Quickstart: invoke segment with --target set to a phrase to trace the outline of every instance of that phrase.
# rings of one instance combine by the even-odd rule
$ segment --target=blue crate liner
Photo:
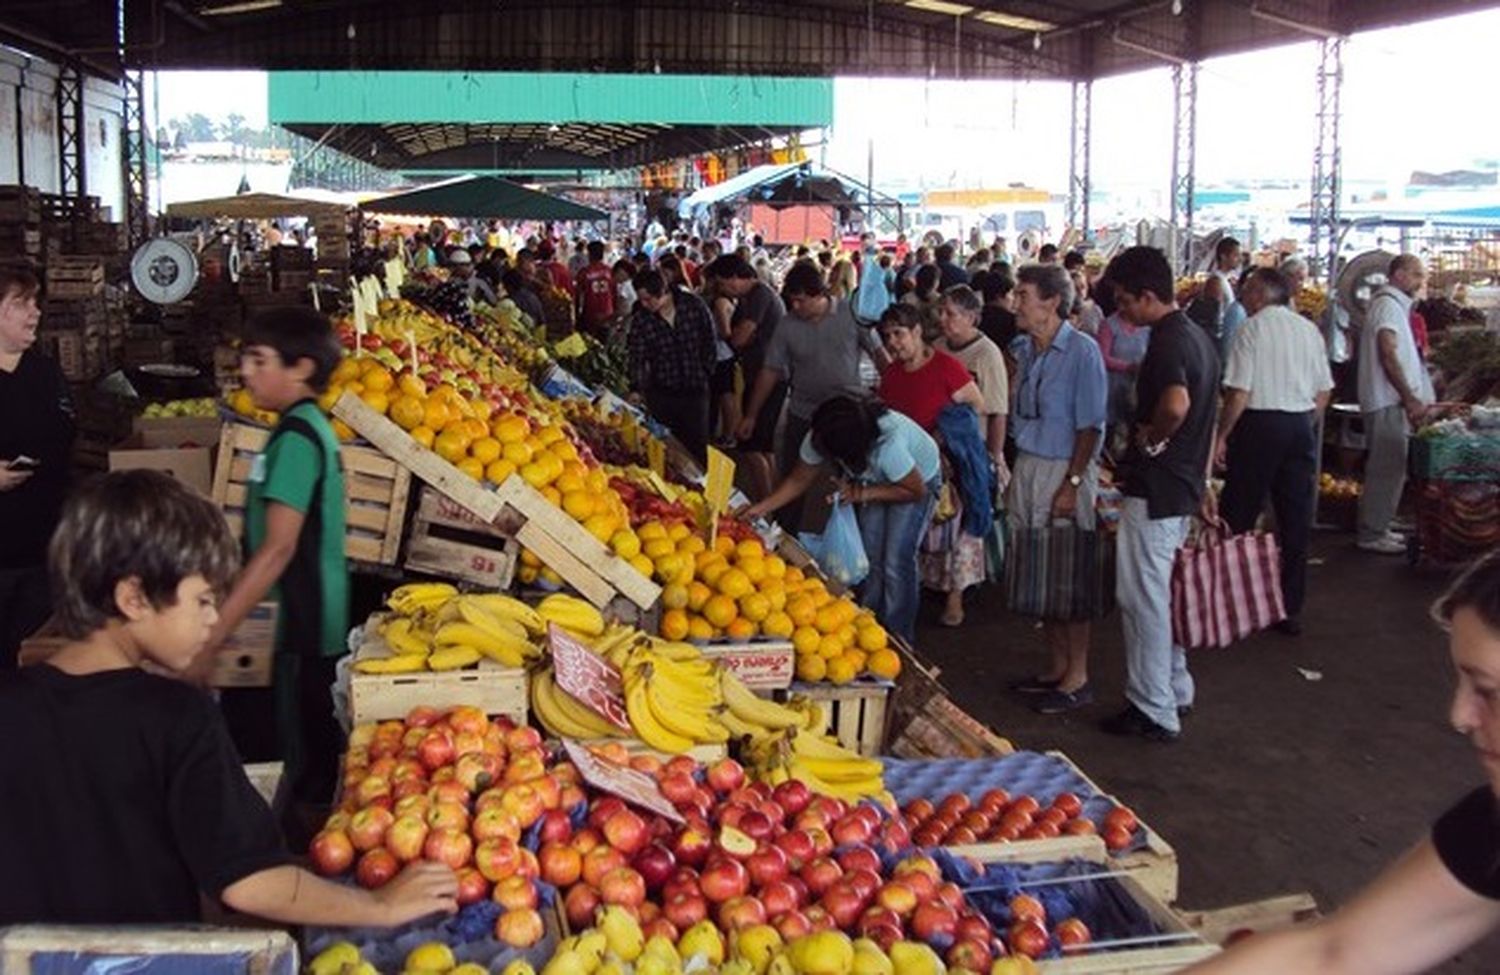
[[[358,948],[362,957],[381,972],[398,972],[403,969],[406,956],[418,946],[431,941],[439,941],[450,945],[459,963],[476,962],[496,973],[517,958],[524,958],[539,970],[550,958],[556,946],[556,936],[549,926],[542,940],[528,949],[520,950],[500,942],[493,935],[495,922],[503,910],[491,900],[484,900],[464,907],[453,917],[420,920],[394,929],[309,928],[305,930],[304,944],[308,958],[312,958],[335,942],[348,940]],[[545,918],[557,892],[549,885],[537,880],[540,901],[539,908]]]
[[[947,878],[964,888],[966,898],[991,921],[1002,936],[1013,920],[1008,903],[1016,894],[1024,892],[1038,899],[1046,910],[1048,932],[1064,919],[1076,917],[1088,927],[1094,942],[1159,935],[1167,933],[1118,881],[1109,877],[1071,881],[1067,879],[1100,871],[1098,864],[1076,860],[1023,865],[1005,864],[975,865],[940,850],[933,853]],[[1063,954],[1054,938],[1043,958],[1057,958]],[[1020,883],[1042,880],[1058,880],[1056,885],[1021,888]],[[1178,943],[1167,939],[1163,946]]]
[[[992,788],[1002,788],[1014,798],[1023,794],[1030,794],[1045,808],[1062,792],[1073,792],[1083,802],[1082,817],[1090,820],[1102,832],[1105,816],[1117,805],[1113,800],[1099,792],[1067,762],[1055,756],[1032,751],[1019,751],[1000,758],[916,760],[882,758],[886,786],[901,807],[918,798],[926,798],[935,803],[951,793],[962,793],[976,803],[981,794]],[[1137,828],[1130,847],[1114,852],[1118,855],[1146,848],[1145,828]]]

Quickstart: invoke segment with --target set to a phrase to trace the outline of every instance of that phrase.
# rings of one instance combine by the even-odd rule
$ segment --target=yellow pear
[[[795,970],[802,975],[840,975],[849,971],[852,966],[854,955],[852,941],[840,931],[822,931],[800,937],[789,945],[787,954]]]
[[[922,943],[903,940],[893,943],[888,953],[895,975],[944,975],[946,968],[942,960],[930,946]]]
[[[783,940],[776,928],[768,924],[759,924],[750,926],[734,933],[731,938],[731,953],[735,958],[748,962],[756,975],[764,975],[772,959],[783,948]]]
[[[536,975],[535,970],[531,964],[525,959],[516,959],[509,963],[502,971],[499,975]]]
[[[894,967],[890,959],[877,943],[867,938],[859,938],[853,944],[855,955],[852,970],[853,975],[893,975]]]
[[[676,949],[683,958],[701,956],[711,965],[719,965],[724,961],[725,949],[723,937],[716,925],[711,920],[706,919],[695,924],[681,935]]]
[[[416,947],[407,955],[404,965],[405,971],[409,973],[446,973],[456,966],[457,962],[451,948],[444,942],[429,941]]]
[[[602,933],[606,940],[608,949],[625,962],[634,962],[644,950],[645,939],[638,920],[618,905],[608,905],[600,910],[596,922],[598,931]]]
[[[361,957],[358,948],[350,942],[340,941],[329,946],[312,959],[307,968],[308,975],[339,975],[347,967],[359,964]]]

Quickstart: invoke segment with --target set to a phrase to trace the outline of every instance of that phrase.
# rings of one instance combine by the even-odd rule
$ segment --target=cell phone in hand
[[[40,465],[40,461],[26,455],[19,455],[9,462],[9,469],[17,471],[35,471]]]

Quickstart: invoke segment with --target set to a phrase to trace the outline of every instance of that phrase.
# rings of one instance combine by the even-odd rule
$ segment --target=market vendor
[[[316,403],[341,355],[326,317],[307,307],[288,307],[269,310],[248,323],[242,345],[241,375],[258,408],[281,413],[281,418],[251,469],[245,517],[245,544],[249,558],[229,594],[207,645],[210,653],[224,643],[257,604],[268,598],[278,601],[272,688],[236,688],[223,691],[223,707],[250,760],[281,757],[296,805],[291,822],[293,836],[320,820],[319,809],[332,801],[343,734],[333,717],[331,692],[337,659],[348,651],[349,577],[345,560],[345,492],[339,445],[329,422]],[[274,745],[264,734],[274,728]]]
[[[1279,932],[1253,936],[1217,958],[1188,970],[1194,975],[1227,975],[1274,972],[1281,975],[1424,971],[1443,962],[1481,940],[1500,924],[1500,738],[1500,554],[1497,550],[1473,565],[1437,603],[1432,614],[1449,633],[1449,650],[1458,678],[1449,717],[1454,729],[1470,739],[1488,780],[1439,817],[1428,835],[1342,910],[1329,918]]]
[[[69,458],[75,431],[73,409],[66,382],[58,364],[35,347],[40,316],[37,304],[39,280],[26,268],[0,266],[0,537],[5,541],[0,546],[0,671],[13,668],[21,641],[45,621],[50,611],[45,564],[46,544],[57,522],[69,479]]]
[[[875,612],[885,628],[913,643],[920,596],[918,546],[930,523],[941,482],[940,454],[936,443],[914,420],[871,398],[837,395],[823,402],[813,414],[809,430],[800,443],[797,465],[771,495],[741,513],[747,519],[768,514],[800,497],[816,482],[824,466],[834,466],[839,495],[857,507],[861,535],[870,568],[861,588],[861,603]]]
[[[667,426],[700,463],[705,463],[709,429],[709,391],[716,358],[715,329],[711,314],[703,300],[682,286],[669,287],[661,271],[650,269],[638,273],[634,285],[638,299],[628,334],[628,363],[634,389],[642,396],[649,412]]]
[[[293,865],[265,802],[251,786],[213,700],[192,685],[144,670],[182,672],[205,646],[217,617],[215,592],[227,583],[239,558],[222,512],[168,475],[146,469],[105,474],[70,500],[51,544],[50,563],[58,619],[69,641],[43,663],[0,675],[0,779],[26,795],[0,805],[0,855],[5,881],[0,887],[0,924],[179,924],[200,921],[203,893],[233,909],[288,924],[389,926],[456,909],[457,878],[446,865],[415,864],[377,893],[329,882]]]

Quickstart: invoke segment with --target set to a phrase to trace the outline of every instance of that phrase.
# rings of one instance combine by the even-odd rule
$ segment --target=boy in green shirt
[[[222,697],[226,716],[239,733],[242,751],[263,752],[267,718],[274,713],[275,740],[295,800],[304,806],[326,806],[332,799],[343,735],[332,715],[331,693],[337,658],[345,653],[349,611],[349,581],[345,558],[345,496],[338,441],[314,399],[325,387],[341,353],[326,317],[310,308],[288,307],[264,312],[249,323],[242,343],[241,376],[257,407],[282,414],[263,452],[254,459],[248,481],[244,537],[247,561],[226,600],[208,646],[215,648],[229,636],[257,603],[270,597],[279,603],[272,690],[227,690]]]

